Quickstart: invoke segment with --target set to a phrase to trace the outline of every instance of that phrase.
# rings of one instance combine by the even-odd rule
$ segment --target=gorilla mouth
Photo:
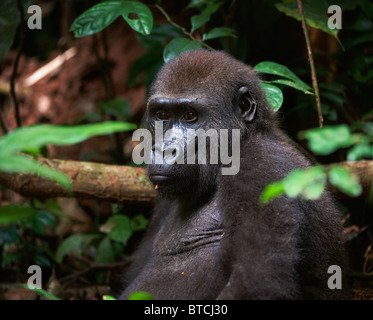
[[[153,184],[157,185],[160,184],[169,183],[174,181],[175,179],[171,177],[166,175],[157,174],[153,174],[149,176],[149,178]]]

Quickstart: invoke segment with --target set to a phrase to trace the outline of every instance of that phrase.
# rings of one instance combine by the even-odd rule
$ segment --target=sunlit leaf
[[[128,300],[153,300],[154,298],[153,296],[145,292],[139,291],[132,293],[128,298]]]
[[[267,203],[273,199],[285,193],[285,189],[284,186],[283,181],[278,181],[276,182],[275,182],[268,184],[262,193],[260,197],[260,203],[265,204]]]
[[[287,67],[283,65],[273,62],[269,61],[261,62],[254,67],[254,71],[261,73],[264,73],[274,75],[285,78],[286,79],[277,79],[266,82],[270,83],[276,83],[285,85],[290,86],[307,94],[313,94],[310,86],[309,86],[299,78]]]
[[[317,128],[306,131],[301,131],[298,136],[302,139],[306,138],[309,142],[309,146],[311,150],[317,154],[323,155],[327,155],[337,150],[337,149],[350,146],[353,142],[349,127],[345,125],[330,127],[332,126],[326,126],[322,128]]]
[[[283,101],[283,94],[281,89],[275,86],[263,82],[261,85],[264,90],[265,91],[267,100],[269,104],[273,111],[278,111],[282,105]]]
[[[101,123],[73,126],[63,126],[42,124],[33,126],[22,127],[14,130],[9,133],[0,140],[0,150],[2,154],[6,153],[15,152],[38,148],[49,144],[56,145],[66,145],[78,143],[91,137],[98,135],[102,135],[122,131],[132,130],[136,128],[136,125],[122,122],[105,122]]]
[[[15,172],[31,174],[35,174],[40,176],[44,178],[51,179],[55,181],[63,186],[67,189],[71,188],[70,178],[64,173],[46,166],[27,156],[20,154],[9,154],[5,153],[0,155],[0,171],[9,172]]]
[[[312,168],[298,169],[294,170],[283,180],[285,192],[289,197],[294,198],[300,196],[305,199],[309,199],[311,200],[318,199],[321,195],[325,187],[326,181],[326,176],[321,166],[311,167]]]
[[[347,160],[350,161],[355,161],[365,157],[369,159],[373,159],[373,146],[369,144],[356,144],[352,149],[348,151],[347,156]]]
[[[347,169],[340,166],[334,166],[330,168],[328,175],[330,183],[345,193],[351,196],[358,196],[362,193],[362,188],[356,175],[355,175]]]

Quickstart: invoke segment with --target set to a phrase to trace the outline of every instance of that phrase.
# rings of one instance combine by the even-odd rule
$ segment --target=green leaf
[[[52,226],[56,225],[57,221],[55,217],[50,213],[46,211],[40,210],[38,210],[36,214],[32,217],[26,221],[25,220],[24,225],[30,226],[34,232],[40,235],[44,235],[45,233],[44,228],[45,230],[45,226]]]
[[[207,33],[203,34],[202,39],[204,41],[216,38],[223,37],[236,37],[236,36],[233,29],[225,27],[217,27],[215,28],[214,28],[210,31]]]
[[[309,142],[309,146],[311,150],[317,154],[323,155],[327,155],[337,150],[337,149],[350,146],[353,142],[349,127],[345,125],[330,127],[332,126],[326,126],[322,128],[317,128],[306,131],[301,131],[298,136],[302,139],[306,138]]]
[[[267,185],[260,197],[260,203],[265,204],[266,204],[273,199],[285,193],[285,190],[283,181],[276,181],[278,182],[273,182]]]
[[[99,104],[99,108],[104,112],[108,114],[116,117],[116,119],[128,120],[131,116],[130,111],[129,100],[120,98],[115,98],[117,99],[114,99],[102,102]]]
[[[328,174],[330,183],[348,195],[356,197],[360,195],[362,191],[362,188],[356,175],[351,172],[347,169],[343,167],[337,165],[331,167]]]
[[[44,206],[45,210],[46,210],[59,217],[65,217],[65,215],[62,210],[62,209],[58,203],[57,202],[57,201],[50,199],[49,199],[44,202]]]
[[[134,30],[144,35],[150,34],[153,24],[153,17],[151,12],[145,4],[137,1],[105,1],[94,6],[86,11],[75,20],[70,28],[70,31],[74,32],[75,37],[81,37],[88,36],[103,30],[121,15],[131,27]],[[133,14],[137,16],[136,18],[130,18],[130,14]]]
[[[153,17],[151,12],[149,8],[144,4],[140,2],[136,1],[123,1],[122,10],[122,17],[125,19],[132,29],[138,32],[143,35],[150,35],[153,25]],[[135,14],[139,18],[130,18],[130,14]]]
[[[128,300],[153,300],[154,298],[153,296],[145,292],[139,291],[132,293],[128,298]]]
[[[113,240],[116,241],[123,243],[125,246],[132,233],[132,232],[129,218],[127,216],[118,214],[113,216],[109,218],[105,224],[101,226],[100,231],[107,233],[108,237]]]
[[[322,167],[319,166],[309,168],[293,170],[283,181],[286,195],[292,198],[300,196],[305,199],[313,200],[319,198],[324,190],[326,183],[326,176]]]
[[[18,286],[35,292],[41,295],[46,297],[47,299],[52,300],[61,300],[61,299],[46,291],[42,289],[36,289],[38,288],[30,289],[28,285],[24,284],[14,284],[14,286]]]
[[[139,214],[137,215],[131,219],[130,224],[132,232],[133,231],[137,231],[145,229],[148,223],[148,219],[147,219],[143,216],[145,215]]]
[[[83,250],[84,247],[88,247],[91,242],[95,239],[101,236],[97,235],[93,234],[94,235],[86,234],[76,234],[67,238],[61,243],[57,249],[55,257],[57,263],[61,263],[63,259],[66,255],[68,255],[73,252],[79,255],[82,254]]]
[[[201,44],[195,41],[185,38],[176,38],[174,39],[168,43],[164,50],[163,55],[164,61],[167,62],[171,60],[180,54],[187,51],[201,48],[202,46]]]
[[[111,24],[114,20],[118,18],[121,13],[122,1],[105,1],[94,6],[87,10],[74,21],[69,30],[73,32],[75,37],[82,37],[94,34],[104,29]]]
[[[58,171],[46,166],[41,164],[35,160],[27,156],[20,154],[6,154],[0,154],[0,171],[9,172],[17,172],[33,174],[39,175],[44,178],[51,179],[55,181],[63,186],[67,189],[71,188],[70,180],[68,176],[62,172]]]
[[[224,2],[220,2],[216,3],[212,3],[207,6],[202,12],[201,14],[192,16],[191,19],[191,23],[192,27],[191,32],[193,32],[209,21],[212,14],[216,12],[223,3]]]
[[[113,250],[112,246],[111,241],[108,237],[104,237],[100,242],[98,246],[95,258],[95,262],[102,263],[111,263],[115,261],[114,251]]]
[[[368,158],[373,158],[373,146],[369,144],[365,143],[363,144],[356,144],[352,149],[348,151],[347,156],[347,160],[350,161],[355,161],[365,157]]]
[[[13,42],[16,32],[18,26],[20,22],[20,14],[19,10],[17,6],[17,1],[13,0],[2,0],[0,3],[0,65],[11,46]],[[27,8],[32,4],[33,0],[21,0],[24,12],[27,12]]]
[[[274,86],[267,83],[262,83],[261,85],[265,92],[267,100],[269,104],[273,111],[277,112],[280,108],[283,102],[283,94],[280,88]]]
[[[338,29],[330,29],[328,26],[328,18],[327,13],[328,5],[325,1],[321,0],[314,1],[302,1],[302,5],[305,18],[306,24],[310,26],[321,30],[333,36],[340,42],[338,38]],[[281,12],[301,22],[301,17],[300,17],[297,3],[289,2],[284,3],[279,3],[275,4],[276,8]]]
[[[58,145],[68,145],[78,143],[84,140],[97,135],[102,135],[122,131],[132,130],[136,128],[136,125],[128,123],[118,122],[103,122],[103,123],[74,126],[38,125],[18,128],[12,131],[3,137],[0,141],[0,146],[1,154],[21,151],[38,148],[49,144]]]
[[[116,298],[110,295],[104,295],[103,298],[103,300],[118,300]]]
[[[37,210],[33,208],[27,206],[15,205],[6,205],[8,206],[4,206],[0,207],[0,226],[2,225],[6,225],[18,222],[22,220],[27,219],[34,217],[37,213]]]
[[[254,68],[255,72],[270,74],[285,78],[286,79],[278,79],[265,82],[270,83],[276,83],[286,85],[294,88],[298,90],[302,91],[307,94],[313,94],[311,87],[309,86],[299,78],[287,67],[283,65],[273,62],[267,61],[257,64]]]

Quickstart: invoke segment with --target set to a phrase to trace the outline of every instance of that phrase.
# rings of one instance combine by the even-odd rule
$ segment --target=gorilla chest
[[[217,206],[213,203],[210,203],[196,212],[192,212],[185,216],[179,216],[177,208],[171,208],[171,209],[156,237],[153,248],[153,252],[155,255],[166,256],[171,256],[190,252],[198,250],[209,249],[213,247],[218,247],[224,235],[224,227],[221,213]]]

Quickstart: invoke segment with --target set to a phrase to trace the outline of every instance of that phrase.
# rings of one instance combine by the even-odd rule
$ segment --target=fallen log
[[[36,175],[19,173],[10,173],[0,172],[0,184],[26,197],[43,198],[66,197],[89,198],[117,202],[122,202],[145,203],[152,202],[156,196],[156,192],[145,174],[145,169],[139,167],[112,165],[98,163],[39,158],[39,162],[50,167],[64,172],[70,179],[72,187],[72,193],[67,192],[63,187],[51,180],[46,179]],[[337,164],[347,168],[357,175],[362,186],[363,190],[363,196],[369,195],[371,191],[373,178],[373,161],[363,160],[365,161],[347,162],[342,162]],[[332,188],[330,190],[340,198],[346,198],[339,189]]]

